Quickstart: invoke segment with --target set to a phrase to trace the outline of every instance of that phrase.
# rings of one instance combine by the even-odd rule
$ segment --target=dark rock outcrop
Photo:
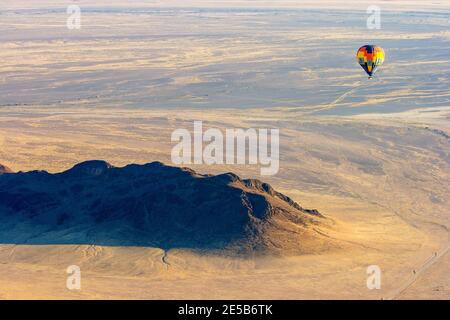
[[[273,242],[267,240],[267,230],[274,228],[281,232],[304,232],[305,227],[319,223],[321,216],[316,210],[306,210],[288,197],[276,191],[269,185],[257,180],[243,180],[231,173],[216,175],[201,175],[189,169],[166,166],[158,162],[141,165],[132,164],[119,169],[103,161],[88,161],[77,165],[63,173],[52,174],[42,171],[12,173],[0,175],[0,243],[53,244],[84,244],[152,246],[164,248],[222,249],[232,246],[242,246],[250,248],[263,248]]]

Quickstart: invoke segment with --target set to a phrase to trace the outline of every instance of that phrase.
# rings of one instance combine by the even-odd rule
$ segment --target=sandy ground
[[[253,0],[191,0],[187,1],[179,0],[150,1],[134,0],[130,0],[125,4],[119,0],[78,0],[77,3],[81,6],[88,6],[103,7],[107,5],[130,7],[148,7],[152,8],[177,7],[185,7],[189,6],[200,7],[206,7],[227,8],[231,7],[244,8],[250,8],[254,7],[263,8],[306,8],[351,9],[360,8],[364,9],[373,4],[373,1],[361,0],[350,0],[345,2],[334,0],[309,0],[303,1],[281,0],[251,1]],[[450,3],[446,0],[442,0],[430,2],[426,2],[422,0],[391,0],[376,3],[392,10],[407,10],[444,9],[450,7]],[[31,1],[23,0],[17,0],[1,4],[5,9],[30,8],[43,8],[63,6],[68,4],[63,0],[35,0]]]
[[[45,169],[59,171],[67,168],[77,159],[113,159],[113,164],[122,165],[132,162],[141,163],[158,160],[170,163],[170,133],[174,128],[191,127],[193,119],[204,120],[205,126],[234,127],[282,126],[280,173],[276,176],[261,178],[258,166],[193,166],[198,170],[206,172],[234,171],[244,176],[264,179],[306,207],[317,208],[324,214],[336,220],[337,226],[328,236],[351,243],[353,249],[296,257],[251,257],[243,260],[230,257],[213,256],[180,250],[168,252],[169,267],[162,260],[163,253],[160,249],[140,248],[70,247],[2,246],[0,285],[3,297],[47,298],[287,298],[291,299],[310,298],[448,298],[448,260],[445,255],[430,265],[426,265],[436,252],[440,254],[448,249],[449,212],[446,204],[450,191],[446,182],[449,178],[448,139],[433,131],[436,114],[427,122],[425,118],[410,124],[391,120],[382,125],[379,114],[370,119],[346,118],[295,119],[295,115],[284,110],[272,111],[269,117],[265,111],[252,110],[250,118],[247,111],[236,110],[232,115],[227,110],[201,111],[192,110],[181,116],[165,110],[137,111],[133,113],[116,110],[83,111],[78,110],[59,112],[16,110],[3,110],[0,116],[0,126],[4,142],[1,155],[4,162],[13,169]],[[83,271],[83,290],[75,293],[65,289],[65,269],[72,264],[79,265]],[[382,271],[382,290],[368,290],[366,286],[366,268],[370,265],[379,265]],[[271,279],[263,282],[254,281],[259,275]],[[413,280],[413,270],[421,272]],[[449,116],[445,109],[440,112],[441,116]],[[413,117],[410,112],[401,119]]]
[[[60,7],[59,1],[41,1],[37,12],[19,11],[29,2],[8,2],[0,23],[0,163],[14,170],[47,170],[56,173],[84,160],[103,159],[118,166],[159,160],[171,165],[171,132],[182,127],[192,132],[194,120],[203,120],[205,128],[280,128],[280,171],[276,176],[260,177],[260,166],[223,165],[217,166],[195,165],[194,169],[207,173],[232,171],[242,176],[262,179],[308,208],[316,208],[336,222],[336,228],[326,236],[350,243],[349,249],[301,256],[235,258],[183,250],[169,251],[164,263],[162,250],[153,248],[119,248],[88,246],[22,246],[0,245],[0,298],[13,299],[188,298],[319,299],[323,298],[380,299],[449,298],[449,237],[450,161],[449,58],[449,14],[438,10],[448,1],[436,1],[424,7],[416,1],[392,2],[405,12],[383,11],[382,30],[367,31],[364,7],[355,12],[322,10],[254,11],[205,10],[111,11],[100,12],[83,2],[83,28],[76,31],[67,30],[65,10],[45,11],[50,2]],[[371,40],[385,48],[389,58],[377,77],[369,83],[354,59],[356,48]],[[82,291],[69,291],[66,287],[66,268],[74,263],[82,269]],[[382,270],[382,290],[368,290],[366,269],[377,264]],[[409,12],[412,7],[422,12]]]

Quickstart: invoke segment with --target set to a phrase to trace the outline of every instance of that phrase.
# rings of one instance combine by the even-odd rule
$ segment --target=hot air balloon
[[[373,45],[365,45],[358,50],[357,55],[357,61],[366,72],[369,76],[369,79],[373,78],[373,74],[377,71],[378,67],[382,65],[385,59],[385,55],[384,50],[380,47]]]

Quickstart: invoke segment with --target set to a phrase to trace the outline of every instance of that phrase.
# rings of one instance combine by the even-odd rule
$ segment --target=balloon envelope
[[[357,61],[370,77],[377,71],[378,67],[382,65],[385,59],[385,55],[384,50],[380,47],[373,45],[365,45],[358,50],[357,55]]]

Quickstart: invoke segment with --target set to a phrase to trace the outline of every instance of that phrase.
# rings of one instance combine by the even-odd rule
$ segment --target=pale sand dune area
[[[172,167],[172,132],[182,128],[193,134],[195,121],[202,121],[203,129],[279,129],[279,171],[274,175],[261,176],[261,165],[215,164],[186,164],[199,175],[232,172],[243,178],[258,178],[307,209],[317,209],[324,218],[311,219],[311,224],[288,223],[279,216],[269,221],[278,226],[263,235],[274,251],[233,254],[229,251],[187,247],[112,246],[96,243],[45,244],[41,243],[5,241],[0,246],[0,299],[449,299],[450,157],[450,64],[449,1],[381,1],[381,29],[367,29],[367,1],[304,1],[300,6],[298,1],[194,1],[186,5],[184,1],[77,1],[82,10],[82,27],[78,30],[67,29],[66,1],[45,0],[41,1],[1,1],[0,19],[0,168],[4,173],[37,170],[60,173],[85,160],[104,160],[116,167],[160,161]],[[387,60],[371,81],[354,58],[359,47],[372,42],[384,48]],[[11,225],[20,217],[0,212],[0,236],[38,228],[33,224]],[[78,265],[82,273],[82,290],[67,290],[67,266]],[[381,290],[367,289],[367,268],[374,265],[381,267]],[[9,190],[0,190],[0,199],[13,207],[17,203],[5,196]]]

